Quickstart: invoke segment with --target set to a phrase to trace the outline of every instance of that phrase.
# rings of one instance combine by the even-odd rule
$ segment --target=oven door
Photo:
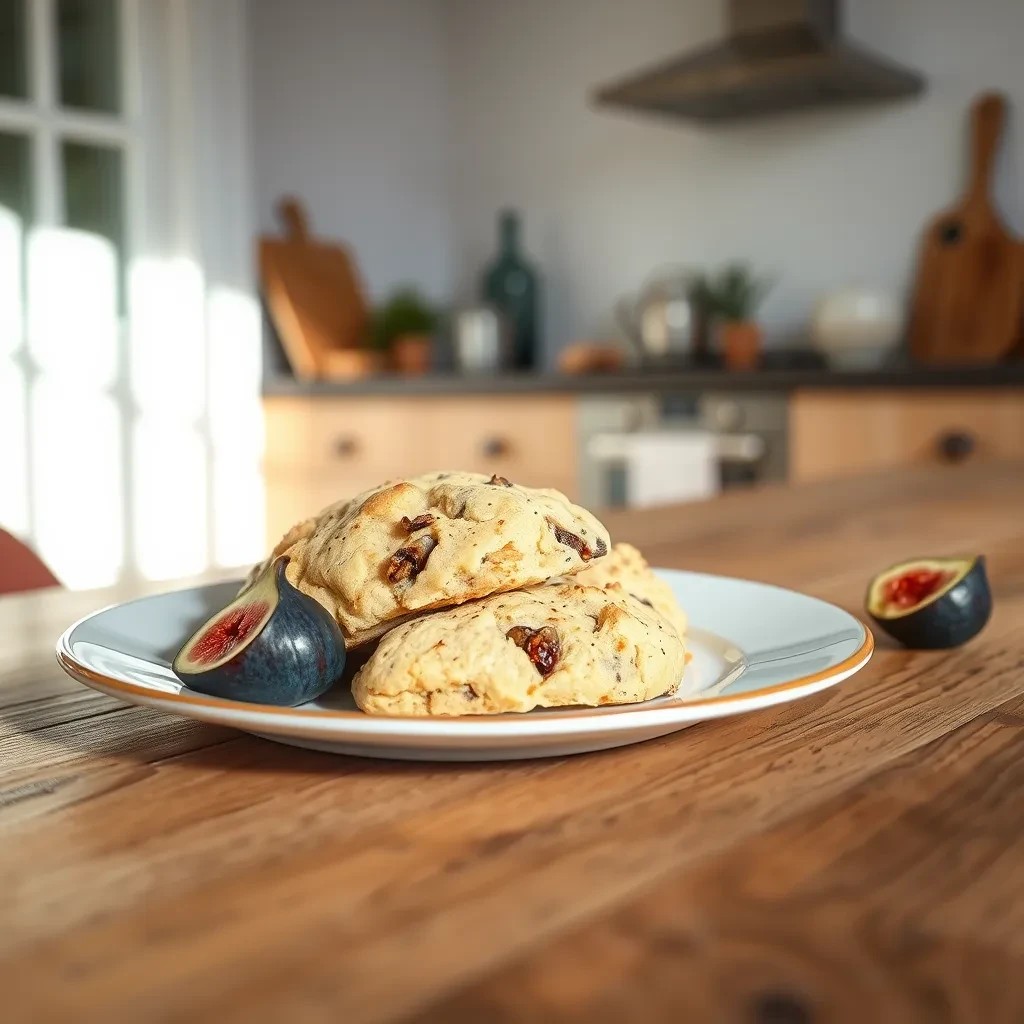
[[[584,401],[581,428],[581,501],[592,507],[636,507],[699,500],[724,490],[785,477],[785,396],[736,396],[715,394],[684,402],[651,398],[590,398]]]

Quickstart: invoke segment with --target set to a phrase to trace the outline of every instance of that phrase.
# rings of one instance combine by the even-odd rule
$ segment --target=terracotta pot
[[[762,332],[758,323],[751,321],[733,321],[720,324],[719,335],[726,365],[732,369],[753,369],[758,365],[761,350]]]
[[[432,339],[426,335],[404,335],[395,339],[391,346],[391,356],[394,367],[400,373],[413,375],[426,373],[430,369],[432,350]]]

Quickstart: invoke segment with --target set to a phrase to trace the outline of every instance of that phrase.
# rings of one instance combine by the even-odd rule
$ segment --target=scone
[[[288,556],[287,579],[334,614],[350,647],[367,642],[415,614],[542,582],[555,576],[573,574],[607,553],[610,539],[601,522],[557,491],[519,486],[497,476],[452,471],[387,484],[325,509],[321,514],[292,528],[270,557]]]
[[[688,621],[686,613],[679,605],[670,586],[654,573],[640,551],[630,544],[619,542],[614,545],[606,558],[592,564],[573,577],[573,581],[581,584],[602,587],[610,583],[618,583],[628,592],[655,609],[676,629],[680,636],[685,639]]]
[[[400,624],[386,635],[353,680],[355,703],[366,713],[384,715],[468,715],[524,712],[543,707],[619,704],[646,700],[677,689],[684,673],[685,650],[678,633],[659,614],[614,583],[603,589],[570,583],[548,584],[501,594]]]

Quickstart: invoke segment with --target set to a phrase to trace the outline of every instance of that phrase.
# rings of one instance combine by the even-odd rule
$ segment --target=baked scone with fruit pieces
[[[581,584],[602,587],[610,583],[618,583],[628,592],[655,609],[676,629],[680,636],[685,639],[688,622],[687,614],[680,606],[669,584],[655,574],[639,550],[628,543],[618,542],[612,546],[608,556],[584,569],[573,577],[573,581]]]
[[[409,621],[389,631],[352,681],[356,703],[364,712],[381,715],[446,716],[525,712],[537,708],[580,705],[591,706],[639,702],[677,690],[684,674],[685,650],[679,634],[658,613],[615,584],[599,588],[567,583],[542,585],[494,596]]]
[[[287,556],[287,580],[334,614],[350,647],[365,643],[415,614],[538,583],[560,575],[571,575],[608,553],[609,533],[595,517],[557,491],[519,486],[501,477],[462,472],[441,472],[387,484],[326,508],[320,515],[295,526],[275,549],[271,558]]]

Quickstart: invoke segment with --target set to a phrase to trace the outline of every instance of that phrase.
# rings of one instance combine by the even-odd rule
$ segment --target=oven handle
[[[764,458],[766,446],[763,437],[752,433],[724,433],[714,435],[716,454],[718,461],[752,465],[759,462]],[[588,440],[588,456],[597,462],[624,462],[629,456],[629,447],[628,440],[632,435],[628,433],[609,433],[595,435]]]

